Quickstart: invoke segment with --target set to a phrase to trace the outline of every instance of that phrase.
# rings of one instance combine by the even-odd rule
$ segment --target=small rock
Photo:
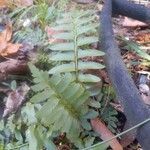
[[[147,94],[147,96],[150,91],[149,86],[146,84],[140,84],[139,87],[140,92],[144,94]]]

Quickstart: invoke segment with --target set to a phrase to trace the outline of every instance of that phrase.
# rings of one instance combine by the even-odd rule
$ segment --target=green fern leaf
[[[68,24],[72,23],[72,19],[71,21],[70,17],[65,17],[67,18],[63,18],[56,21],[56,22],[58,25],[65,24],[67,25]]]
[[[60,31],[71,31],[72,29],[72,24],[60,24],[62,25],[58,25],[54,27],[52,27],[53,30]]]
[[[79,47],[80,46],[91,44],[97,42],[98,42],[98,37],[93,37],[95,36],[91,37],[83,37],[85,38],[81,37],[79,38],[77,42]]]
[[[95,18],[95,16],[91,16],[90,14],[90,17],[88,17],[82,18],[82,21],[81,19],[78,21],[78,25],[76,26],[87,25],[89,23],[91,23]]]
[[[45,70],[45,72],[43,71],[39,72],[39,69],[38,69],[33,65],[30,63],[28,64],[31,71],[32,75],[34,78],[34,80],[32,80],[36,83],[39,83],[43,81],[43,83],[45,83],[46,84],[49,80],[49,76]]]
[[[82,82],[88,83],[89,82],[100,82],[101,81],[100,78],[94,75],[88,74],[79,74],[79,80]]]
[[[78,19],[81,19],[81,16],[83,20],[83,17],[87,17],[86,18],[90,16],[94,16],[93,15],[95,12],[95,10],[89,10],[85,11],[83,10],[80,12],[76,11],[78,12],[76,14]]]
[[[100,56],[104,56],[105,53],[101,51],[94,49],[88,49],[86,50],[79,50],[78,52],[78,56],[79,58],[88,57]]]
[[[78,29],[77,34],[78,36],[82,34],[86,34],[88,32],[96,32],[96,27],[98,27],[98,25],[96,24],[91,24],[89,25],[79,26]]]
[[[52,68],[49,72],[49,74],[52,74],[66,72],[70,72],[75,71],[75,64],[71,63],[72,64],[63,64]]]
[[[63,52],[65,53],[60,53],[54,54],[50,56],[50,60],[55,61],[73,61],[74,59],[74,53],[72,52]],[[78,50],[78,59],[86,57],[103,56],[104,54],[104,52],[94,49],[83,50],[79,49],[81,50]]]
[[[37,103],[42,102],[46,100],[54,94],[54,92],[50,89],[46,90],[42,90],[44,91],[38,93],[31,98],[30,101],[33,103]]]
[[[49,47],[51,50],[56,51],[69,51],[74,50],[74,43],[73,42],[69,42],[67,43],[63,43],[55,44]]]
[[[52,77],[45,80],[45,76],[44,75],[42,80],[43,71],[38,70],[36,67],[30,64],[30,68],[33,75],[36,80],[35,85],[37,84],[42,86],[41,82],[44,82],[44,88],[46,83],[47,85],[46,89],[42,88],[40,88],[40,91],[38,91],[30,100],[33,103],[38,103],[42,102],[41,105],[41,109],[37,112],[37,116],[41,123],[45,125],[46,126],[51,126],[52,130],[52,131],[56,131],[60,130],[61,132],[65,132],[70,135],[70,130],[72,130],[72,128],[79,134],[82,129],[80,122],[81,116],[89,112],[85,104],[86,100],[88,100],[89,96],[89,94],[84,87],[80,84],[75,82],[75,76],[69,73],[64,75],[56,74],[55,73]],[[39,82],[37,83],[38,78],[40,78]]]
[[[63,33],[54,34],[53,37],[53,38],[58,39],[68,40],[72,40],[74,37],[72,33],[67,32],[63,32]]]
[[[71,64],[63,64],[52,68],[49,72],[49,74],[59,73],[70,72],[74,72],[75,70],[75,64],[73,63],[69,63]],[[104,66],[98,63],[94,62],[79,62],[78,65],[78,70],[94,69],[103,69],[104,67]]]
[[[27,139],[29,143],[29,150],[35,150],[43,148],[42,147],[42,143],[41,145],[40,141],[38,141],[37,137],[37,133],[35,127],[34,126],[30,126],[26,132]]]
[[[66,74],[63,79],[59,82],[59,85],[57,82],[56,87],[58,91],[59,92],[63,93],[67,88],[69,85],[69,84],[75,80],[75,76],[74,78],[71,74]],[[60,86],[61,85],[63,86]]]
[[[37,84],[33,86],[32,85],[32,90],[36,92],[41,91],[47,88],[47,84],[43,83],[45,82],[41,82]],[[37,83],[37,82],[36,81],[36,83]]]

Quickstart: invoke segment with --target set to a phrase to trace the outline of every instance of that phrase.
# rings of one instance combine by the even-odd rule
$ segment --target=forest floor
[[[37,113],[44,106],[49,104],[43,101],[37,100],[37,97],[47,97],[46,93],[44,96],[38,90],[39,94],[34,101],[38,101],[37,104],[33,103],[33,96],[37,91],[32,87],[36,79],[35,73],[42,76],[39,80],[44,77],[44,73],[37,70],[33,67],[29,67],[29,62],[35,65],[40,70],[51,72],[53,67],[54,67],[67,62],[68,60],[56,62],[49,58],[57,53],[57,49],[55,52],[49,47],[54,44],[65,43],[67,38],[70,40],[69,34],[63,34],[64,29],[60,26],[60,30],[54,30],[53,28],[59,20],[58,18],[65,12],[72,12],[72,10],[79,11],[82,15],[81,11],[93,10],[95,11],[94,18],[91,23],[97,23],[96,28],[91,30],[97,32],[85,32],[85,36],[99,37],[97,26],[99,26],[99,20],[98,11],[101,11],[103,3],[101,2],[86,4],[81,4],[67,0],[53,1],[54,0],[44,1],[21,0],[16,2],[10,1],[0,0],[0,84],[0,114],[1,118],[0,125],[0,150],[8,149],[29,150],[47,149],[52,150],[56,148],[59,150],[63,150],[82,149],[79,147],[88,147],[99,142],[107,140],[120,133],[124,130],[124,126],[126,121],[122,107],[115,94],[105,68],[95,69],[87,67],[87,70],[77,70],[76,73],[80,72],[95,75],[101,79],[101,81],[94,83],[85,85],[85,82],[80,81],[73,91],[75,91],[78,86],[83,87],[88,91],[90,89],[91,94],[88,99],[90,99],[85,105],[86,107],[85,112],[88,108],[92,113],[88,116],[89,117],[86,123],[85,118],[81,121],[84,125],[84,129],[81,127],[80,138],[78,139],[70,139],[66,132],[63,132],[61,124],[61,117],[59,112],[63,107],[64,111],[60,113],[65,115],[68,108],[65,108],[66,105],[62,102],[65,105],[56,111],[55,118],[51,115],[51,120],[54,119],[54,123],[59,128],[59,133],[54,127],[50,130],[51,125],[47,126],[45,122],[40,123],[37,116],[40,115],[45,115],[50,112],[42,110],[43,114]],[[140,92],[142,98],[145,104],[150,108],[150,28],[147,24],[122,16],[116,16],[113,19],[113,27],[117,43],[118,43],[124,61],[128,70]],[[123,145],[120,137],[107,144],[107,149],[112,149],[117,150],[113,148],[114,146],[127,150],[142,150],[136,139],[129,142],[127,136],[124,140],[124,145]],[[93,62],[105,65],[102,53],[97,55],[90,54],[83,57],[76,55],[77,59],[74,57],[73,63],[79,60],[85,62]],[[89,42],[78,48],[98,50],[100,45],[97,41],[92,43]],[[59,93],[56,97],[61,97],[68,94],[70,92],[63,94]],[[100,118],[95,124],[93,116]],[[66,58],[73,58],[70,51],[70,56],[65,55]],[[68,131],[75,130],[74,135],[77,131],[73,127]],[[71,115],[70,113],[65,119],[64,123]],[[92,76],[93,81],[98,79]],[[56,34],[60,34],[58,39],[57,37]],[[105,147],[101,147],[102,150],[106,149]],[[55,122],[59,118],[60,118],[59,122]],[[63,53],[60,49],[59,54]],[[128,146],[124,147],[125,144],[129,144]],[[58,81],[56,79],[53,85]],[[77,85],[76,80],[73,83]],[[94,148],[89,148],[90,150],[94,150]],[[51,73],[48,77],[52,77]],[[66,85],[62,83],[62,87]],[[77,65],[74,71],[79,66]],[[59,82],[61,79],[57,78]],[[37,86],[36,89],[41,88]],[[90,87],[86,89],[85,86]]]

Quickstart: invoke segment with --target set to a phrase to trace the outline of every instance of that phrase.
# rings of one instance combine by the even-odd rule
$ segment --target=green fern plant
[[[80,132],[84,130],[82,129],[91,130],[90,124],[87,120],[95,117],[99,114],[97,112],[88,108],[87,101],[89,97],[89,93],[88,92],[84,87],[83,85],[75,82],[75,78],[72,74],[68,73],[64,74],[65,75],[55,74],[49,78],[49,76],[48,72],[41,71],[39,70],[34,66],[30,64],[29,66],[33,76],[35,85],[31,87],[33,88],[32,89],[36,94],[31,98],[30,102],[35,104],[38,103],[42,104],[42,105],[41,109],[37,112],[37,117],[42,124],[47,127],[50,127],[52,131],[56,131],[65,132],[69,138],[71,140],[75,142],[78,139]],[[80,145],[82,145],[81,142]]]
[[[99,82],[100,78],[94,75],[90,74],[82,73],[86,70],[91,69],[101,69],[105,67],[102,64],[90,61],[83,61],[83,58],[85,58],[97,56],[102,56],[105,54],[104,53],[95,49],[91,48],[90,50],[89,45],[94,43],[98,41],[98,37],[93,34],[95,34],[97,30],[96,29],[98,25],[97,23],[94,23],[95,16],[93,15],[92,11],[73,11],[75,12],[70,12],[63,14],[61,18],[56,22],[56,26],[52,28],[58,32],[58,33],[51,36],[54,38],[63,40],[63,42],[50,45],[50,50],[52,50],[52,52],[50,56],[50,60],[58,62],[56,66],[49,70],[49,74],[60,73],[70,72],[75,74],[76,80],[79,81],[87,83],[88,82]]]
[[[146,66],[150,66],[150,55],[142,50],[138,44],[133,42],[129,42],[128,40],[127,45],[125,48],[127,48],[129,50],[133,50],[142,58],[143,58],[142,62],[140,63]]]
[[[46,43],[46,37],[45,35],[40,28],[36,27],[38,28],[31,29],[33,28],[27,28],[23,30],[19,31],[17,31],[14,35],[14,36],[13,40],[17,42],[21,42],[33,44],[31,45],[36,46],[44,46],[44,43]]]
[[[104,86],[102,89],[101,93],[97,96],[97,100],[101,105],[100,110],[99,108],[100,114],[100,118],[106,123],[108,128],[114,133],[117,133],[117,125],[118,121],[117,117],[118,113],[116,109],[115,109],[110,105],[111,101],[112,103],[116,97],[115,91],[114,91],[113,87],[109,86]]]
[[[146,52],[141,49],[139,45],[135,42],[126,40],[124,37],[118,37],[119,40],[123,41],[124,45],[125,44],[124,48],[131,51],[135,51],[137,54],[138,55],[143,59],[141,63],[142,64],[146,66],[150,66],[150,55]]]
[[[29,6],[28,8],[24,7],[20,7],[15,9],[14,11],[9,14],[9,17],[14,20],[14,23],[16,23],[17,27],[20,26],[18,27],[22,26],[24,20],[29,19],[31,22],[31,24],[35,24],[35,22],[39,22],[38,23],[43,30],[45,29],[46,25],[50,24],[53,19],[57,16],[56,12],[57,12],[55,7],[54,6],[54,5],[49,6],[46,2],[40,2],[38,3],[37,1],[36,5]]]
[[[44,3],[43,3],[36,5],[36,10],[34,16],[36,16],[40,24],[42,29],[44,30],[47,24],[48,25],[52,20],[53,18],[54,20],[54,16],[57,14],[55,12],[54,14],[54,9],[56,11],[54,7],[54,6],[49,7],[48,4]]]
[[[40,105],[39,104],[35,104],[27,103],[26,106],[23,107],[21,111],[21,114],[18,114],[17,116],[13,114],[7,118],[7,122],[3,123],[5,122],[2,120],[0,122],[0,142],[3,147],[3,149],[0,146],[0,150],[9,149],[10,150],[17,149],[36,150],[40,149],[55,150],[57,149],[55,145],[52,141],[52,137],[50,133],[51,131],[50,129],[43,126],[39,123],[36,117],[36,112],[40,107]],[[6,137],[7,135],[7,139],[6,141]]]

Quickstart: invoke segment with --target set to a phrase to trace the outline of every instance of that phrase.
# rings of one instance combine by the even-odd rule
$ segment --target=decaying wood
[[[6,61],[0,63],[0,81],[4,80],[5,79],[6,79],[9,74],[23,74],[27,73],[27,69],[28,69],[27,65],[27,61],[14,59],[10,59]]]
[[[136,4],[129,2],[126,0],[112,0],[112,13],[115,14],[126,16],[140,21],[145,22],[145,23],[150,24],[150,8],[148,8],[142,5]]]
[[[101,118],[94,118],[96,119],[91,119],[91,122],[90,120],[93,130],[97,133],[98,133],[101,139],[104,140],[104,141],[109,139],[113,137],[114,136],[104,124],[100,119]],[[112,140],[108,142],[108,143],[113,150],[123,150],[123,148],[116,138]]]

